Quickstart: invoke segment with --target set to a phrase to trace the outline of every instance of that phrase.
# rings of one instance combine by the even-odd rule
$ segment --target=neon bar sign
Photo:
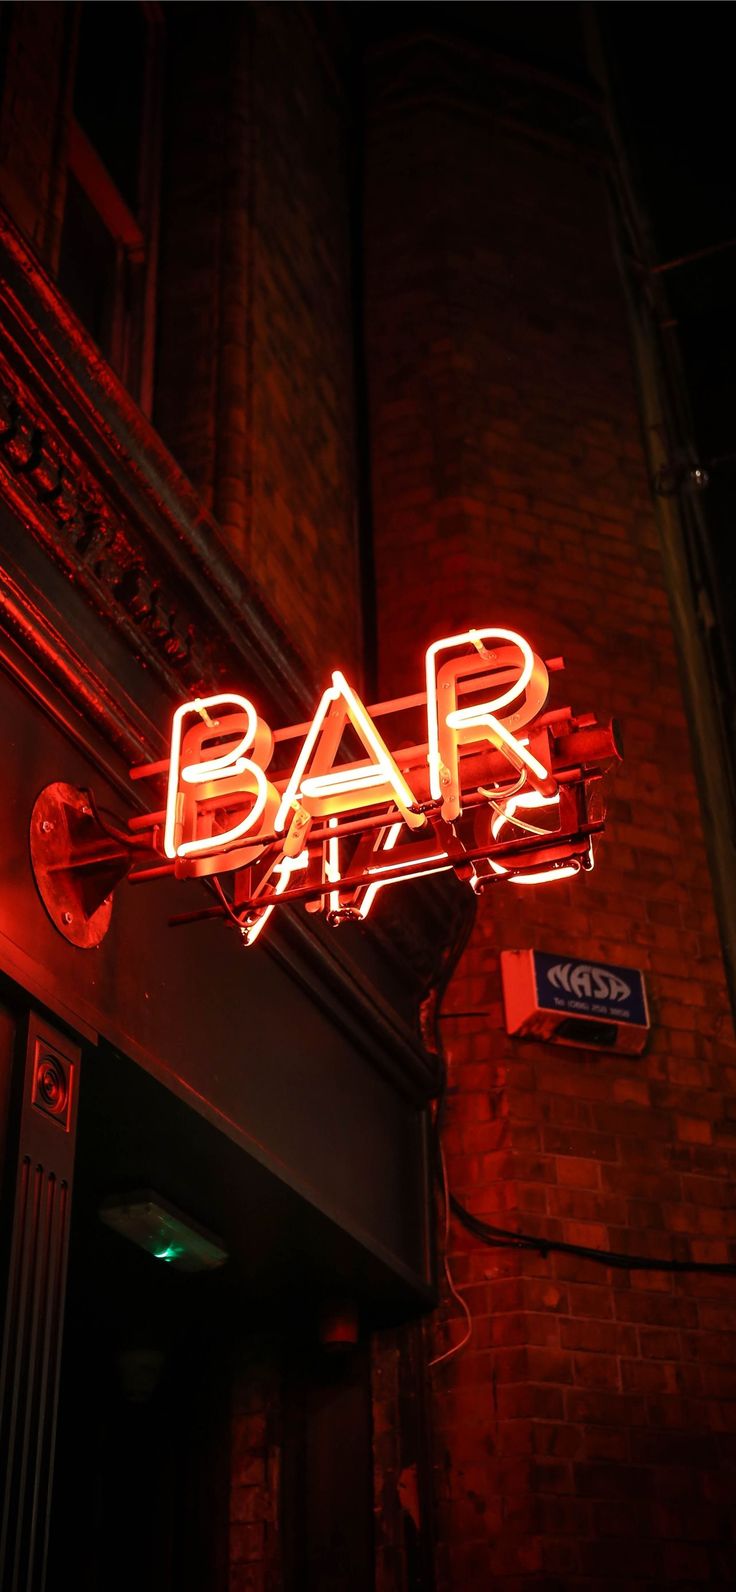
[[[310,723],[273,731],[247,696],[226,691],[185,702],[174,711],[168,759],[131,770],[133,779],[165,779],[165,808],[131,820],[129,826],[163,860],[130,873],[131,883],[166,875],[207,878],[218,897],[218,907],[173,921],[220,914],[237,923],[245,945],[254,945],[276,908],[297,902],[337,923],[366,919],[382,890],[450,869],[477,891],[503,879],[514,885],[548,884],[593,867],[593,838],[604,826],[603,809],[593,792],[606,764],[620,755],[615,728],[565,707],[546,711],[550,673],[565,667],[560,659],[544,662],[521,635],[502,627],[468,631],[434,642],[426,652],[424,692],[366,707],[343,673],[336,669]],[[411,741],[418,727],[427,739]]]

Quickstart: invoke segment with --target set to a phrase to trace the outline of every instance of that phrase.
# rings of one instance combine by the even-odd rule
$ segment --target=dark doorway
[[[48,1568],[47,1592],[131,1592],[225,1592],[228,1582],[229,1411],[229,1316],[218,1274],[179,1272],[102,1224],[98,1214],[101,1200],[124,1189],[153,1187],[168,1195],[173,1143],[186,1155],[188,1113],[155,1085],[144,1116],[139,1116],[135,1074],[126,1063],[88,1057],[81,1093]],[[192,1175],[193,1215],[206,1225],[207,1213]]]
[[[166,1325],[145,1284],[130,1280],[138,1323],[84,1309],[78,1275],[73,1280],[64,1356],[51,1528],[48,1592],[64,1592],[72,1584],[82,1592],[191,1592],[226,1588],[228,1468],[227,1396],[214,1343],[175,1329],[170,1316]]]
[[[372,1440],[369,1350],[366,1345],[329,1352],[315,1344],[313,1348],[290,1349],[285,1376],[283,1498],[285,1585],[293,1592],[372,1592],[374,1584]]]
[[[376,1280],[369,1259],[351,1251],[333,1225],[276,1181],[180,1098],[125,1057],[104,1046],[85,1058],[80,1099],[47,1592],[172,1592],[228,1592],[231,1394],[255,1343],[274,1370],[274,1439],[280,1458],[272,1484],[278,1492],[278,1553],[289,1592],[368,1592],[373,1585],[373,1518],[370,1374],[367,1334],[374,1318],[368,1301]],[[211,1273],[181,1273],[103,1224],[98,1213],[104,1200],[145,1188],[218,1237],[230,1259]],[[327,1351],[318,1342],[321,1301],[343,1296],[347,1287],[359,1308],[364,1341],[344,1353]]]

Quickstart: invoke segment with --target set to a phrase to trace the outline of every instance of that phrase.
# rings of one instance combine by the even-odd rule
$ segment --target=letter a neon
[[[332,674],[332,684],[323,695],[282,798],[274,826],[276,833],[284,830],[296,805],[302,806],[312,817],[328,817],[394,801],[406,824],[415,829],[425,824],[424,815],[415,811],[415,797],[362,702],[339,670]],[[369,755],[369,760],[334,766],[344,731],[349,722]]]

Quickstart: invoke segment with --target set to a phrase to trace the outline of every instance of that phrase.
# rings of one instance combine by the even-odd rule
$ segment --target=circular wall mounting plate
[[[99,945],[107,933],[112,913],[112,890],[115,880],[111,873],[110,839],[100,828],[87,792],[58,781],[44,788],[34,804],[30,828],[30,854],[35,883],[44,906],[55,928],[72,944],[79,948],[90,949]]]

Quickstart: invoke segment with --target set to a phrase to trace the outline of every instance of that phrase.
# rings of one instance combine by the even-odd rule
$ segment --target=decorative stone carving
[[[150,553],[132,527],[117,517],[77,458],[52,435],[47,423],[34,413],[5,370],[0,391],[0,458],[34,501],[37,511],[30,524],[51,554],[72,576],[95,606],[112,624],[137,627],[139,648],[149,666],[153,663],[180,686],[197,689],[216,675],[211,647],[200,642],[192,615],[187,613],[178,594],[167,584],[165,572],[152,571]]]

